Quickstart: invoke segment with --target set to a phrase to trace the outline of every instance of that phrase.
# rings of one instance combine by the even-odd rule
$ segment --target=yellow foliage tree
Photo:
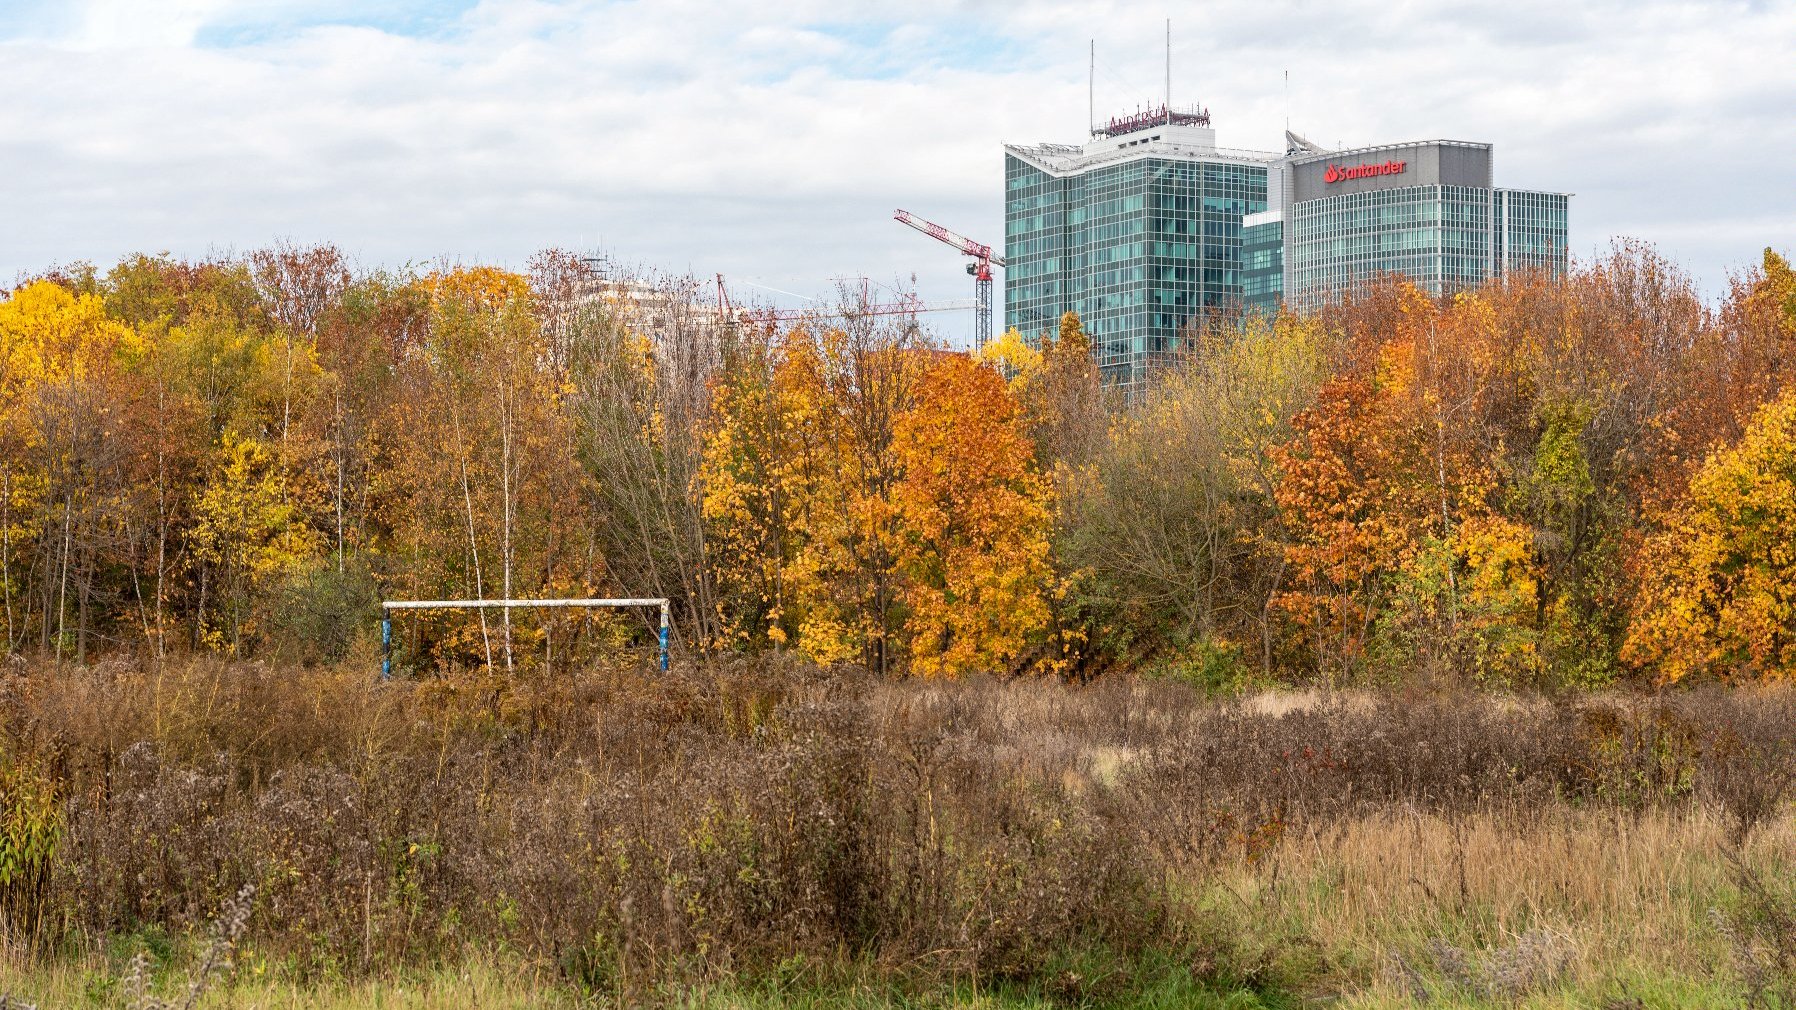
[[[1771,313],[1781,316],[1788,335],[1796,335],[1796,273],[1786,259],[1767,247],[1763,252],[1762,267],[1763,277],[1753,289],[1749,299],[1766,303]]]
[[[112,539],[126,482],[121,477],[122,436],[119,412],[122,372],[142,351],[142,342],[131,328],[107,317],[102,299],[41,280],[24,286],[0,303],[0,618],[6,638],[0,648],[15,649],[35,623],[40,647],[61,650],[72,617],[75,655],[84,656],[95,584],[104,545]],[[22,565],[56,575],[39,579],[37,600],[20,600]]]
[[[528,301],[530,297],[529,281],[523,275],[492,266],[456,267],[431,274],[422,279],[422,286],[428,294],[434,307],[440,307],[446,303],[454,303],[467,310],[497,312],[513,301]]]
[[[1637,563],[1643,592],[1621,653],[1625,661],[1656,670],[1663,680],[1674,681],[1697,675],[1785,679],[1796,675],[1796,391],[1789,391],[1759,409],[1738,444],[1712,454],[1691,480],[1687,497],[1666,518],[1663,529],[1648,540]]]
[[[202,629],[202,639],[211,647],[241,650],[245,637],[256,629],[248,611],[256,594],[316,555],[323,543],[319,534],[309,526],[288,493],[276,449],[259,440],[227,434],[221,447],[216,471],[203,486],[193,507],[195,525],[189,536],[196,558],[202,562],[202,577],[218,581],[211,589],[218,602],[213,609],[225,618]]]
[[[805,425],[818,423],[823,417],[809,406],[816,384],[795,381],[806,369],[805,344],[790,333],[782,340],[748,346],[725,379],[715,385],[698,476],[701,509],[709,531],[709,550],[715,559],[720,590],[718,618],[728,645],[745,645],[764,640],[778,649],[793,637],[792,612],[787,598],[786,567],[792,553],[789,534],[802,494],[794,481],[807,469],[797,453],[809,444],[799,437]]]
[[[990,341],[977,351],[978,361],[1001,369],[1014,383],[1020,380],[1025,382],[1040,366],[1042,358],[1041,350],[1031,345],[1016,328],[1012,327],[999,337]]]
[[[60,285],[45,280],[28,284],[0,303],[0,402],[11,402],[31,385],[79,382],[141,350],[141,343],[130,328],[106,316],[103,301],[92,294],[76,295]]]

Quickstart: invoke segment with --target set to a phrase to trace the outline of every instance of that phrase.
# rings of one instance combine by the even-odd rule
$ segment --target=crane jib
[[[977,346],[982,347],[991,339],[991,265],[1005,266],[1003,257],[994,255],[990,246],[969,239],[932,222],[918,218],[903,209],[897,209],[894,214],[895,219],[944,243],[975,259],[968,271],[974,275],[977,307],[975,311],[975,338]]]

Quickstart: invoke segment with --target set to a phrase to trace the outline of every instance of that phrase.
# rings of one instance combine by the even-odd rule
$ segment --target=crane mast
[[[973,260],[967,264],[967,271],[975,280],[975,299],[976,307],[975,332],[976,346],[983,348],[992,338],[992,265],[1002,267],[1006,264],[1003,257],[995,254],[989,245],[977,242],[930,221],[916,216],[903,209],[894,212],[894,219],[956,249]]]

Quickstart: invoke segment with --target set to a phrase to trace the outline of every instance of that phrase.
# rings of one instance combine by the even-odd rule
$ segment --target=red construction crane
[[[894,214],[895,219],[937,240],[953,247],[974,260],[967,264],[967,272],[975,278],[976,313],[975,326],[976,347],[982,348],[991,340],[992,304],[992,265],[1003,267],[1005,263],[1004,257],[994,254],[990,246],[964,237],[942,226],[915,216],[899,208]]]

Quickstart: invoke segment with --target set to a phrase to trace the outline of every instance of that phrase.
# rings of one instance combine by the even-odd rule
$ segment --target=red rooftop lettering
[[[1402,174],[1406,171],[1407,161],[1392,160],[1381,163],[1372,163],[1353,166],[1328,165],[1324,177],[1325,183],[1331,184],[1345,180]]]

